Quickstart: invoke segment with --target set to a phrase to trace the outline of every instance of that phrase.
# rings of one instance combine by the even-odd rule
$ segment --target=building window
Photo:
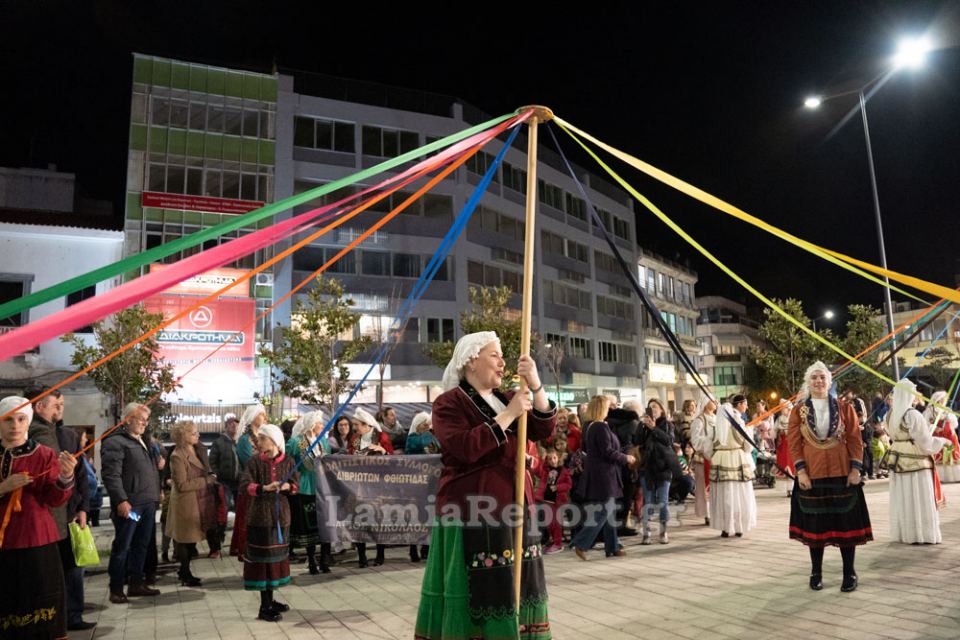
[[[443,342],[452,342],[454,339],[454,323],[453,319],[443,318],[427,318],[427,331],[426,342],[430,343]]]
[[[485,175],[494,162],[495,156],[481,151],[468,158],[465,165],[468,170],[478,175]],[[494,182],[499,182],[497,175],[494,173],[492,180]]]
[[[30,281],[33,277],[28,278],[20,278],[14,277],[12,278],[0,280],[0,303],[4,303],[18,299],[30,293]],[[22,326],[28,322],[28,318],[29,310],[25,310],[20,313],[10,317],[0,319],[0,335],[10,328]]]
[[[453,206],[453,197],[447,195],[426,193],[422,198],[423,215],[425,218],[440,219],[448,221],[452,218]]]
[[[96,295],[96,285],[92,285],[86,288],[67,294],[66,306],[69,307],[83,301]],[[75,330],[76,333],[93,333],[93,328],[90,324],[81,328]]]
[[[395,157],[404,153],[415,150],[419,147],[419,135],[416,131],[395,130],[383,129],[379,127],[364,125],[362,129],[362,153],[365,155],[385,157]]]
[[[568,340],[568,353],[572,358],[587,359],[592,358],[592,342],[588,339],[571,336]]]
[[[652,268],[647,268],[647,287],[648,291],[652,294],[656,294],[656,279],[657,275],[655,270]]]
[[[490,208],[481,206],[479,212],[472,217],[473,220],[479,220],[479,226],[482,230],[501,234],[515,240],[523,240],[524,234],[525,224],[521,221],[499,212]]]
[[[567,214],[582,221],[587,221],[587,216],[586,205],[585,201],[568,193],[565,194],[566,210]]]
[[[595,264],[598,269],[615,273],[620,273],[619,263],[614,256],[611,255],[598,250],[594,250]]]
[[[397,253],[393,255],[393,273],[394,277],[403,277],[416,278],[421,275],[421,258],[419,254],[411,254]]]
[[[630,240],[629,233],[630,235],[630,228],[629,223],[614,216],[613,220],[614,226],[613,231],[616,236],[626,240]]]
[[[597,302],[597,312],[604,315],[623,319],[632,320],[634,316],[634,309],[632,304],[611,298],[599,294],[596,296]]]
[[[296,116],[294,122],[294,146],[306,148],[318,149],[353,153],[355,149],[354,139],[355,127],[353,123],[342,122],[301,116]]]
[[[487,265],[474,261],[468,261],[468,283],[474,285],[491,287],[506,286],[514,293],[518,293],[522,285],[521,275],[516,272],[499,268],[495,266]]]
[[[721,386],[734,386],[738,385],[737,377],[737,368],[733,367],[715,367],[713,371],[714,385]]]
[[[538,180],[538,200],[542,203],[550,206],[560,211],[564,211],[564,191],[559,187],[548,183],[543,180]]]
[[[598,208],[597,212],[602,222],[604,229],[609,230],[611,229],[611,214],[608,210]]]
[[[603,341],[598,342],[598,350],[600,361],[624,364],[636,364],[636,349],[631,345],[625,345]]]
[[[385,276],[390,276],[390,253],[382,252],[362,251],[361,266],[362,275]]]
[[[523,265],[523,254],[498,247],[493,247],[491,250],[491,258],[494,260],[508,262],[519,265]]]
[[[647,288],[646,275],[646,267],[642,265],[638,265],[638,283],[641,287],[645,289]]]
[[[503,184],[504,186],[525,195],[527,191],[526,181],[527,183],[527,172],[506,162],[502,162]]]
[[[683,285],[683,303],[691,307],[693,303],[691,292],[691,287],[690,283],[684,282]]]
[[[588,311],[592,310],[591,295],[588,291],[584,291],[573,287],[556,282],[546,282],[544,287],[545,291],[545,300],[551,303],[575,308]]]
[[[347,252],[334,263],[329,266],[326,272],[352,275],[356,274],[356,252]],[[330,260],[341,250],[333,248],[328,248],[324,250],[326,262]]]
[[[561,255],[584,263],[589,264],[589,250],[587,246],[565,238],[559,235],[544,230],[541,235],[544,251]]]

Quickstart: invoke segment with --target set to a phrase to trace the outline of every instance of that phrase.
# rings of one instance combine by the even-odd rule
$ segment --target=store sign
[[[589,401],[589,392],[585,389],[577,389],[561,388],[559,395],[559,400],[556,390],[547,387],[546,391],[549,399],[560,406],[574,404],[584,403]]]
[[[166,294],[185,294],[208,295],[216,292],[226,286],[232,287],[219,295],[233,297],[250,297],[250,289],[249,280],[237,282],[250,271],[249,270],[225,268],[220,268],[196,275],[166,290]],[[158,264],[153,264],[149,266],[151,273],[167,269],[170,265]]]
[[[649,381],[652,383],[675,383],[677,379],[676,376],[676,369],[671,365],[666,365],[651,363],[649,367]]]
[[[231,199],[214,197],[144,191],[140,202],[143,207],[149,207],[217,213],[236,214],[243,214],[263,207],[266,202]]]

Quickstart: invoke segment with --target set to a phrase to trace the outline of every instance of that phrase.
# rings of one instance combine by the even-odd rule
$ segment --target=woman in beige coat
[[[205,532],[215,518],[214,494],[207,488],[216,482],[209,470],[197,456],[194,447],[199,439],[198,429],[192,421],[182,421],[175,424],[171,435],[176,447],[170,457],[172,490],[165,533],[178,545],[177,552],[180,562],[178,575],[182,585],[194,587],[201,585],[201,580],[192,575],[189,564],[197,543],[205,538]]]

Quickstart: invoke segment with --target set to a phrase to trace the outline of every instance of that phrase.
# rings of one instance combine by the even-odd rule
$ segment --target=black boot
[[[385,562],[385,545],[378,544],[376,548],[376,555],[374,563],[375,566],[382,566]]]
[[[851,592],[857,589],[858,583],[858,577],[854,568],[855,553],[856,547],[843,547],[840,549],[843,563],[843,579],[841,587],[841,592]]]
[[[306,554],[308,565],[308,571],[310,575],[318,575],[320,571],[318,565],[316,557],[316,549],[315,545],[307,545],[306,550]]]
[[[417,546],[415,545],[410,545],[409,549],[409,553],[410,561],[414,563],[420,562],[420,557],[418,553]]]
[[[429,545],[421,545],[420,548],[420,556],[425,562],[428,558],[429,548]]]
[[[368,562],[366,554],[366,543],[355,543],[358,555],[358,564],[359,568],[368,568]]]
[[[180,565],[178,573],[178,577],[182,586],[193,587],[198,587],[202,585],[202,580],[192,575],[190,568],[190,554],[185,545],[178,545],[178,552],[180,559]]]
[[[321,568],[326,567],[329,573],[329,567],[337,563],[331,552],[332,550],[330,543],[321,543],[321,555],[320,560]]]
[[[822,581],[822,565],[824,550],[822,547],[818,548],[810,547],[809,552],[811,560],[811,574],[809,582],[810,589],[817,591],[822,590],[823,586]]]
[[[281,613],[274,608],[274,604],[272,596],[272,590],[261,591],[261,604],[259,612],[258,619],[270,622],[277,622],[282,619]]]

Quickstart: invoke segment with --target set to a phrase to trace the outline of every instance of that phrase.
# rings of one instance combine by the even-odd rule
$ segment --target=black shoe
[[[326,564],[321,562],[320,566],[320,570],[323,574],[327,574],[331,573],[331,568]]]
[[[410,551],[410,552],[409,556],[412,563],[419,563],[420,561],[420,557],[416,548],[415,548]]]
[[[192,575],[180,576],[179,578],[181,586],[192,587],[200,587],[202,584],[202,579],[199,578]]]
[[[628,537],[637,536],[639,532],[634,528],[623,527],[617,529],[617,535],[620,537]]]
[[[374,566],[380,566],[384,564],[385,562],[385,558],[383,554],[382,553],[378,553],[375,558],[374,562]]]
[[[743,533],[741,532],[737,532],[739,533],[735,533],[735,536],[739,538],[743,536]]]
[[[851,592],[857,589],[858,583],[858,576],[855,574],[848,576],[844,576],[841,587],[841,592]]]
[[[360,558],[358,561],[358,567],[364,569],[369,567],[368,562],[366,558],[364,557],[365,558]]]
[[[171,562],[168,552],[163,552],[161,558],[161,563],[164,564],[170,564]]]
[[[721,538],[727,538],[729,537],[729,533],[725,531],[722,531],[721,534]]]
[[[420,548],[420,555],[421,559],[425,561],[428,559],[429,547],[428,545],[421,545]]]
[[[282,617],[281,613],[271,608],[267,608],[261,607],[257,619],[262,620],[269,622],[276,622],[281,621]]]
[[[282,603],[277,601],[273,601],[269,606],[270,610],[271,610],[277,613],[283,613],[289,611],[290,608],[288,604]]]
[[[822,578],[822,574],[811,574],[809,581],[809,585],[812,590],[818,591],[823,589]]]
[[[89,630],[95,628],[98,624],[81,620],[74,623],[69,623],[66,628],[70,631],[80,631]]]

